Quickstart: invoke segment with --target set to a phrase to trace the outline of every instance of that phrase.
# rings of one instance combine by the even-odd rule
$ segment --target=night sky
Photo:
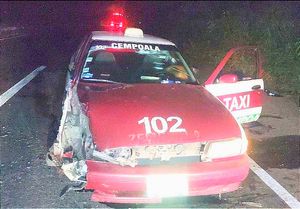
[[[222,2],[204,1],[188,2],[176,1],[178,2],[160,1],[156,2],[144,1],[94,1],[82,2],[78,1],[58,2],[45,1],[35,2],[19,1],[21,2],[5,2],[0,2],[1,6],[1,24],[7,24],[11,25],[24,26],[33,33],[70,33],[76,35],[82,35],[89,31],[100,30],[100,23],[114,7],[121,7],[125,9],[125,14],[129,21],[129,26],[141,27],[145,32],[155,35],[163,36],[179,24],[176,24],[181,21],[187,21],[197,18],[196,24],[201,24],[206,28],[207,17],[212,16],[216,19],[226,9],[235,12],[250,12],[259,15],[264,9],[269,7],[273,2],[232,2],[228,1]],[[296,18],[300,19],[299,4],[297,8],[292,3],[279,2],[274,2],[285,6],[293,7]]]
[[[210,47],[218,47],[227,40],[221,29],[209,36],[205,35],[211,26],[218,26],[218,20],[222,19],[226,11],[229,11],[231,15],[235,15],[245,28],[247,30],[252,27],[268,19],[263,16],[268,9],[276,4],[281,10],[282,18],[294,24],[293,29],[293,36],[300,37],[300,6],[299,2],[269,1],[262,2],[258,1],[195,1],[158,1],[154,2],[148,1],[69,1],[65,2],[47,1],[22,1],[18,2],[2,1],[0,4],[1,19],[0,26],[20,26],[25,28],[29,33],[31,37],[53,43],[59,48],[74,50],[84,36],[90,31],[101,30],[101,22],[116,8],[124,8],[126,17],[128,20],[128,26],[141,28],[145,33],[165,38],[175,42],[180,49],[184,49],[184,44],[190,40],[204,41],[210,42]],[[279,31],[275,27],[274,31]],[[234,47],[230,45],[226,48]]]

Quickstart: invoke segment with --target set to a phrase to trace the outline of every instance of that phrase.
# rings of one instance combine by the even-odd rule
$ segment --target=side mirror
[[[195,75],[197,75],[200,71],[200,70],[194,67],[192,67],[192,70]]]
[[[74,69],[74,62],[70,62],[70,64],[68,65],[68,69],[71,73]]]
[[[75,65],[75,55],[74,53],[70,60],[70,62],[68,66],[68,69],[71,73],[74,69]]]
[[[234,83],[238,81],[238,76],[235,74],[225,74],[221,76],[220,76],[218,84],[219,83]]]

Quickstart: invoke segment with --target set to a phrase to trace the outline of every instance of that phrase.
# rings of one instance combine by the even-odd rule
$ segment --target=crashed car
[[[142,30],[137,28],[127,28],[124,33],[119,32],[96,31],[86,36],[71,59],[66,85],[66,95],[63,106],[63,112],[57,138],[48,154],[48,162],[60,167],[64,173],[74,184],[71,188],[78,190],[93,190],[91,200],[100,202],[121,203],[155,203],[166,197],[193,196],[219,194],[237,190],[242,181],[247,177],[249,170],[247,152],[247,139],[241,124],[257,120],[261,112],[263,85],[263,80],[258,78],[258,71],[251,76],[247,76],[226,70],[225,66],[233,55],[245,47],[231,49],[203,84],[195,76],[196,69],[190,69],[174,43],[164,39],[144,34]],[[257,54],[257,48],[246,46]],[[254,65],[260,69],[259,61]]]

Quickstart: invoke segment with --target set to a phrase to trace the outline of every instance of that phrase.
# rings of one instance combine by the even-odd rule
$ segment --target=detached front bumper
[[[148,196],[147,191],[149,184],[147,187],[148,176],[153,175],[166,176],[175,174],[179,176],[184,175],[187,179],[187,192],[185,196],[194,196],[218,194],[233,191],[237,189],[242,181],[247,177],[249,170],[249,164],[247,156],[243,154],[243,156],[211,162],[203,162],[188,164],[168,166],[148,166],[124,167],[108,163],[93,161],[87,161],[88,168],[86,189],[90,189],[94,190],[92,197],[93,201],[101,202],[122,203],[156,203],[161,202],[161,196]],[[174,182],[175,186],[178,182]]]

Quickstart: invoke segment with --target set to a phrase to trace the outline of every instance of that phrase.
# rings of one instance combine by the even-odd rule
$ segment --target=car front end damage
[[[57,140],[50,149],[48,156],[48,165],[52,165],[60,167],[64,173],[74,184],[64,189],[61,194],[71,189],[76,190],[93,190],[92,200],[102,202],[125,203],[151,203],[160,202],[163,197],[208,195],[213,194],[219,194],[236,190],[240,184],[248,175],[249,168],[246,151],[247,145],[247,140],[241,127],[241,137],[235,137],[219,140],[200,141],[184,143],[144,145],[108,148],[102,150],[95,144],[90,130],[89,119],[85,111],[86,106],[82,103],[79,100],[75,86],[69,90],[63,106],[63,112]]]

